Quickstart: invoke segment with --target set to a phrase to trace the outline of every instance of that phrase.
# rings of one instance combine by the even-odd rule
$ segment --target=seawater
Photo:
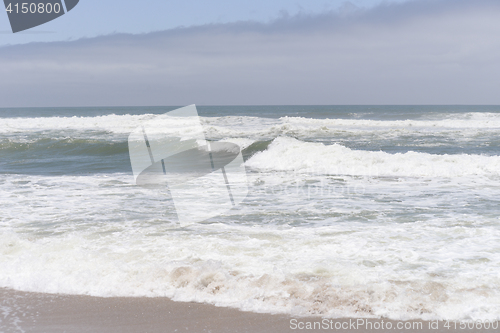
[[[197,301],[252,311],[333,317],[385,317],[393,319],[500,319],[500,106],[200,106],[199,111],[207,140],[235,142],[242,148],[249,181],[249,195],[242,204],[227,213],[204,222],[181,227],[167,193],[135,186],[128,156],[127,135],[141,123],[176,107],[0,109],[0,287],[26,291],[103,296],[164,296],[179,301]]]

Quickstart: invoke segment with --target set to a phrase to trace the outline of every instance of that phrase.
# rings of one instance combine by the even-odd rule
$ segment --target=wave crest
[[[329,145],[318,143],[304,142],[290,137],[278,137],[270,144],[267,150],[257,153],[246,162],[246,166],[259,171],[279,171],[302,172],[325,174],[338,174],[364,176],[371,176],[444,177],[451,177],[475,175],[490,176],[500,176],[500,156],[469,155],[465,154],[457,155],[436,155],[425,153],[412,152],[392,154],[380,151],[373,151],[353,150],[337,144]]]

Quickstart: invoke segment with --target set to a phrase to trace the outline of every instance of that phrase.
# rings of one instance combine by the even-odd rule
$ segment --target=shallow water
[[[180,227],[168,192],[136,187],[129,163],[127,135],[142,122],[175,108],[2,109],[0,118],[0,286],[28,291],[106,296],[165,296],[184,301],[192,300],[262,312],[339,317],[381,316],[396,319],[500,319],[500,204],[500,107],[482,106],[262,106],[248,107],[198,107],[207,139],[234,142],[242,147],[249,181],[249,194],[243,203],[223,215],[201,223]]]

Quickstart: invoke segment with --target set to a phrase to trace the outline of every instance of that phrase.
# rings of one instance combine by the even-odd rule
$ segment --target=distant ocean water
[[[135,186],[129,159],[127,137],[140,123],[175,107],[0,109],[0,286],[26,291],[104,296],[165,296],[180,301],[196,301],[260,312],[339,317],[387,317],[393,319],[500,319],[500,106],[272,106],[202,107],[198,107],[207,140],[226,140],[242,147],[249,181],[249,195],[242,204],[223,215],[181,228],[169,199],[163,193]]]

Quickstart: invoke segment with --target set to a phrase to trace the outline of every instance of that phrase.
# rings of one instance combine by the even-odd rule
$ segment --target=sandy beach
[[[463,329],[445,328],[445,322],[433,323],[422,321],[400,322],[381,319],[365,319],[365,323],[353,329],[353,324],[362,322],[351,318],[330,320],[317,317],[306,317],[294,318],[284,315],[258,314],[204,304],[174,302],[166,298],[145,298],[141,297],[107,298],[84,296],[54,295],[0,289],[0,309],[2,314],[0,324],[1,332],[153,332],[269,332],[385,332],[495,332],[495,329]],[[372,326],[372,330],[366,327],[368,321]],[[313,328],[314,322],[322,327]],[[341,326],[347,327],[349,323],[350,328],[344,329]]]

